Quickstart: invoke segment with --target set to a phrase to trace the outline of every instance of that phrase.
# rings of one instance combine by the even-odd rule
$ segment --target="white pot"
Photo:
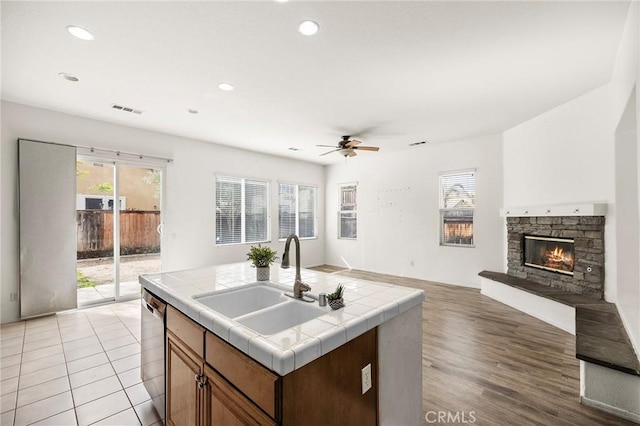
[[[256,269],[256,273],[257,281],[266,281],[270,280],[270,267],[268,266],[266,267],[257,267]]]

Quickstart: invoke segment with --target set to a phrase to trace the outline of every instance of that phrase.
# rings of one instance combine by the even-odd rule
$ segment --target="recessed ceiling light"
[[[70,25],[66,27],[66,28],[69,33],[78,38],[83,40],[87,40],[89,41],[94,39],[94,35],[89,31],[81,27],[72,25]]]
[[[302,21],[299,25],[299,31],[301,34],[309,36],[313,35],[317,33],[319,29],[319,25],[315,22],[310,20],[304,20],[306,21]]]
[[[219,89],[226,91],[229,91],[234,90],[234,86],[232,84],[226,83],[222,82],[224,83],[219,83],[219,86],[218,84]]]
[[[199,112],[198,110],[190,108],[189,110],[188,108],[188,112],[191,114],[198,114]]]
[[[60,72],[62,73],[58,73],[59,76],[64,79],[69,81],[76,82],[80,80],[76,77],[70,74]]]

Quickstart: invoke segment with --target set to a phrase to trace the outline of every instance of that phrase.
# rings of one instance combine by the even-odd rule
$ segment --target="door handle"
[[[161,235],[163,235],[164,227],[164,223],[162,223],[157,226],[157,232]]]

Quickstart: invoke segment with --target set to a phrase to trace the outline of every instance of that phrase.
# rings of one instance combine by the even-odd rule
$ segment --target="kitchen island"
[[[415,289],[302,269],[302,280],[311,286],[310,297],[317,299],[318,293],[331,293],[339,283],[344,286],[345,307],[335,311],[326,306],[290,299],[281,303],[313,305],[315,318],[272,332],[256,332],[250,321],[225,315],[205,305],[200,297],[233,292],[240,289],[261,285],[290,292],[294,279],[294,271],[272,268],[270,282],[255,283],[255,270],[248,262],[183,271],[141,276],[140,283],[146,290],[168,303],[166,364],[167,378],[167,424],[173,424],[172,415],[194,424],[221,424],[250,422],[260,424],[346,424],[357,418],[358,424],[405,425],[420,424],[422,419],[422,306],[424,291]],[[193,399],[198,400],[185,413],[182,407]]]

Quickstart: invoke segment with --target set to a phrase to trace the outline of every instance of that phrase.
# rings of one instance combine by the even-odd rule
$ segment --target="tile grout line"
[[[116,378],[120,384],[121,390],[125,395],[129,403],[130,407],[126,408],[126,409],[116,413],[113,413],[106,417],[95,422],[94,423],[104,420],[112,416],[120,413],[129,409],[129,408],[133,409],[135,414],[139,422],[142,426],[142,422],[139,417],[125,389],[126,389],[114,367],[111,359],[108,357],[107,352],[103,345],[102,341],[100,339],[90,318],[88,318],[89,323],[94,331],[94,333],[98,339],[99,343],[103,350],[103,352],[107,358],[109,364],[113,370]],[[133,337],[133,335],[123,322],[117,312],[114,311],[110,305],[109,307],[111,314],[116,316],[118,320]],[[115,393],[120,392],[120,390],[110,394],[105,396],[113,395]],[[74,411],[75,409],[75,403],[74,405]],[[76,416],[77,418],[77,411]]]
[[[118,360],[133,356],[134,354],[129,355],[113,360],[107,355],[107,351],[96,329],[93,321],[87,315],[86,317],[91,328],[92,336],[85,336],[88,337],[95,337],[100,345],[101,351],[94,355],[103,354],[107,361],[104,365],[109,364],[117,379],[121,389],[104,396],[108,396],[118,392],[123,391],[128,402],[128,407],[115,413],[111,413],[102,419],[95,421],[99,422],[133,408],[138,424],[144,424],[129,395],[113,363]],[[82,337],[68,341],[63,343],[61,329],[63,328],[58,315],[54,314],[55,322],[55,329],[60,339],[60,344],[63,362],[54,366],[64,365],[67,386],[68,385],[74,412],[75,420],[79,425],[79,421],[76,403],[70,378],[70,373],[67,365],[69,362],[65,348],[65,344],[86,337]],[[13,408],[13,419],[13,425],[16,426],[17,421],[18,399],[19,387],[23,370],[24,356],[24,351],[27,334],[27,326],[29,319],[21,321],[23,325],[21,328],[22,340],[20,348],[15,401]],[[118,319],[112,323],[121,325],[126,332],[125,336],[133,336],[135,344],[139,345],[141,344],[137,336],[135,327],[129,327],[123,320],[118,310],[114,310],[113,306],[109,306],[107,314],[111,317],[115,316]],[[35,422],[40,422],[68,411],[69,410],[65,410],[37,420]],[[60,395],[68,391],[63,391],[32,402],[30,404],[36,403],[45,399]],[[77,320],[65,321],[65,325],[69,326]],[[41,348],[33,349],[34,351],[57,345],[58,343]],[[139,368],[141,366],[137,366],[122,372],[121,373]],[[41,357],[28,362],[35,362],[46,357]],[[46,366],[33,371],[35,372],[52,366]],[[98,382],[101,380],[96,380],[82,386]],[[88,368],[80,370],[77,373],[95,367],[88,367]],[[124,345],[112,348],[114,350],[127,345]],[[135,382],[130,388],[140,384]],[[88,356],[84,356],[76,359],[80,360]],[[137,405],[146,404],[146,400]],[[58,380],[58,378],[53,378],[49,381]],[[42,383],[39,383],[29,387],[37,386]],[[116,339],[121,337],[113,337]],[[24,406],[30,405],[26,403]]]
[[[66,375],[72,402],[75,420],[77,425],[79,424],[79,421],[75,407],[75,400],[74,395],[72,391],[72,387],[70,379],[70,376],[67,364],[67,357],[64,348],[64,344],[62,341],[62,335],[60,332],[60,324],[57,320],[57,314],[56,317],[56,321],[57,321],[58,325],[58,331],[61,335],[62,354],[65,361],[65,367],[67,375]]]
[[[16,391],[16,396],[13,422],[14,426],[16,426],[17,416],[17,411],[19,407],[17,406],[18,400],[18,396],[20,392],[20,384],[22,376],[22,370],[24,351],[24,346],[26,341],[27,327],[29,320],[30,319],[24,320],[23,344],[22,345],[20,355],[20,363],[17,388]],[[52,315],[48,315],[55,318],[56,322],[56,328],[58,325],[57,320],[57,316],[55,313]],[[50,345],[42,348],[33,349],[36,350],[56,345]],[[42,419],[35,420],[38,422],[52,416],[47,417]],[[41,318],[46,318],[49,316],[45,316]],[[58,335],[59,333],[59,326],[58,328]],[[37,400],[32,403],[38,402]],[[28,389],[28,387],[24,389]],[[65,368],[66,370],[66,363]]]
[[[26,329],[27,321],[25,320],[22,322],[24,323],[21,348],[20,355],[20,362],[18,370],[18,381],[16,387],[16,396],[14,404],[13,415],[13,425],[15,426],[17,414],[18,393],[19,393],[21,377],[22,370],[22,366],[24,350],[24,346],[26,338]]]
[[[95,328],[92,320],[87,315],[87,319],[94,333],[94,334],[98,341],[103,352],[107,358],[109,366],[111,367],[117,380],[119,382],[123,392],[125,392],[126,397],[126,392],[124,391],[124,387],[107,354],[104,346],[102,340],[99,339],[98,333]],[[114,394],[121,391],[119,390],[111,393],[103,396],[92,401],[89,401],[81,405],[85,405],[87,404],[96,401],[100,399]],[[111,414],[101,419],[99,419],[90,424],[94,424],[110,417],[121,412]],[[76,407],[74,401],[74,410],[76,413],[76,420],[78,424],[80,424],[79,420],[77,416],[77,412]],[[117,314],[116,316],[121,324],[124,325]],[[110,312],[111,310],[111,314],[115,314],[110,306],[109,307]],[[85,384],[88,385],[92,383],[96,383],[96,382],[100,380],[96,380],[96,381]],[[103,306],[108,306],[107,304]],[[100,379],[101,381],[105,379]],[[131,405],[130,401],[129,402]]]

